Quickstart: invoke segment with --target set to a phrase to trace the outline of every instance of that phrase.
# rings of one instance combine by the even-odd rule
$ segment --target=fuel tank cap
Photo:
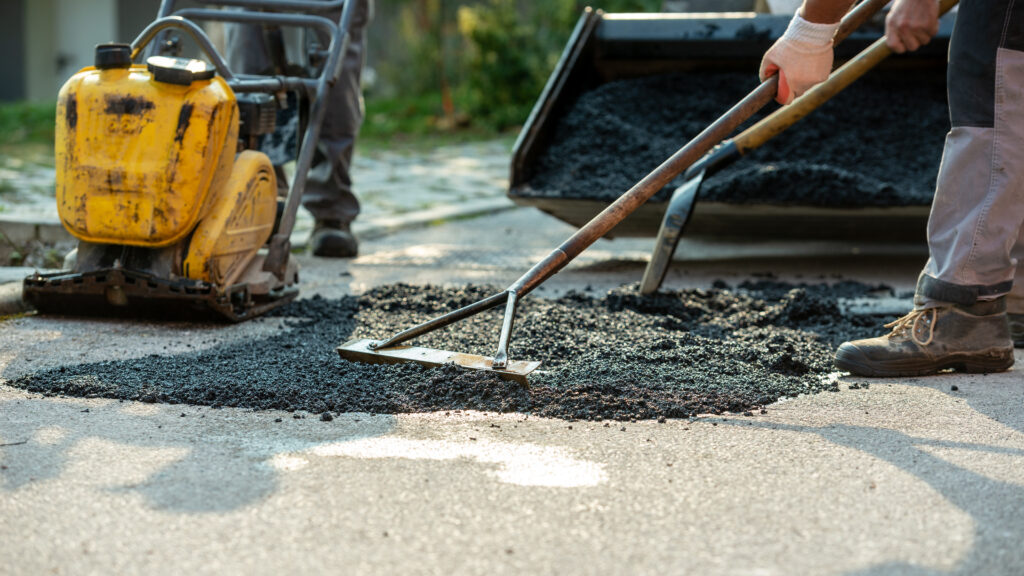
[[[186,86],[197,80],[206,80],[214,77],[216,71],[213,66],[202,60],[176,57],[153,56],[147,59],[147,67],[155,81]]]
[[[131,56],[132,50],[130,45],[121,43],[110,43],[106,44],[100,44],[95,47],[95,56],[94,65],[98,70],[119,69],[125,69],[130,68],[132,61]]]

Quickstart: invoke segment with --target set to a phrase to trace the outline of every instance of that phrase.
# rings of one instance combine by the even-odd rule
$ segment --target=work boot
[[[314,256],[330,258],[354,258],[358,252],[358,241],[351,231],[349,224],[338,221],[317,221],[310,239],[311,250]]]
[[[836,352],[835,363],[838,368],[860,376],[885,377],[919,376],[933,374],[946,369],[975,373],[999,372],[1009,369],[1014,363],[1013,347],[1007,319],[1005,298],[994,301],[980,302],[970,306],[953,305],[913,311],[896,321],[886,325],[892,331],[886,336],[843,343]]]
[[[1024,348],[1024,313],[1020,314],[1011,314],[1007,314],[1009,323],[1011,339],[1012,339],[1016,348]]]

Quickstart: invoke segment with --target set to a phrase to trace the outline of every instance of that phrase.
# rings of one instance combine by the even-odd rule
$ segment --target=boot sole
[[[971,373],[993,373],[1006,371],[1014,365],[1014,356],[1012,348],[994,355],[982,356],[974,354],[954,354],[938,360],[909,359],[884,362],[871,362],[859,350],[841,347],[835,354],[835,367],[858,376],[873,377],[907,377],[932,375],[945,370],[951,369],[958,372]]]

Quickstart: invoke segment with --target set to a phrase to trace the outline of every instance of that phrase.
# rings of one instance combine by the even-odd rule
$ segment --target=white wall
[[[90,65],[94,62],[94,48],[96,44],[117,41],[117,0],[56,0],[56,81],[58,85],[83,67]]]
[[[55,60],[55,15],[54,0],[25,0],[25,21],[24,28],[26,32],[24,38],[26,44],[25,55],[25,98],[33,100],[52,100],[56,98],[54,86],[56,73]]]
[[[68,78],[80,69],[93,63],[95,45],[116,40],[117,28],[117,0],[25,0],[26,61],[26,97],[33,100],[54,100],[59,89]]]

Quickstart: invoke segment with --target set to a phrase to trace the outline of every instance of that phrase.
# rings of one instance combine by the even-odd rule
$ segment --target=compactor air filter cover
[[[188,86],[198,80],[207,80],[213,78],[216,72],[212,65],[200,60],[175,57],[153,56],[147,59],[147,68],[157,82]]]

